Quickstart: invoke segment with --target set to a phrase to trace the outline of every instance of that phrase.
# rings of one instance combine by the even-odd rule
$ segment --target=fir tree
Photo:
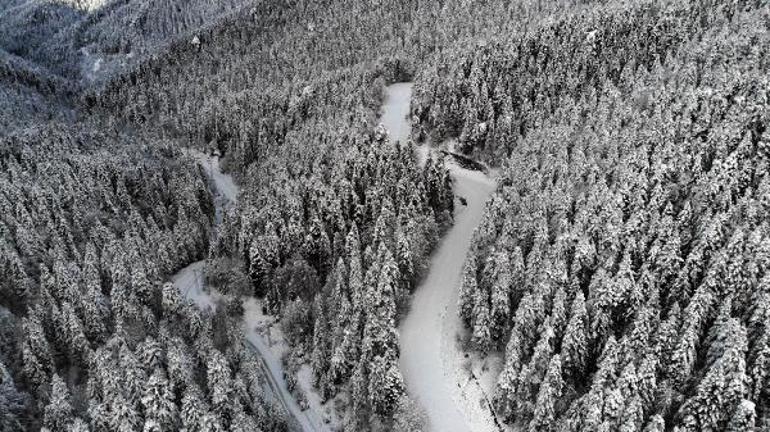
[[[573,300],[571,307],[570,318],[566,328],[562,344],[562,351],[564,359],[563,366],[566,375],[572,380],[576,380],[583,376],[585,370],[588,351],[588,319],[584,300],[582,292],[578,292]]]
[[[756,418],[755,405],[754,403],[745,399],[739,403],[728,424],[725,430],[727,432],[734,432],[751,431],[755,429]]]
[[[483,288],[479,288],[475,291],[473,305],[473,320],[471,341],[474,347],[481,352],[486,352],[491,346],[491,321],[488,294]]]
[[[141,399],[145,420],[145,429],[148,429],[148,424],[153,423],[151,430],[165,431],[174,429],[176,424],[177,410],[174,401],[174,397],[164,373],[160,368],[156,367],[154,371],[145,385]]]
[[[12,432],[24,430],[22,426],[23,416],[23,412],[26,407],[28,400],[28,396],[17,388],[12,376],[1,360],[0,363],[0,429]]]
[[[529,424],[529,431],[548,431],[553,430],[558,413],[555,412],[556,405],[562,394],[563,384],[560,355],[554,355],[550,360],[544,380],[540,385],[536,399],[533,417]]]
[[[735,342],[709,370],[698,385],[695,395],[685,402],[680,411],[683,419],[681,425],[682,431],[709,430],[721,430],[726,424],[731,414],[739,406],[742,396],[746,393],[745,354],[747,341],[745,329],[741,326],[735,336]]]
[[[70,426],[74,419],[72,406],[70,400],[70,394],[66,385],[58,375],[54,374],[51,381],[50,401],[44,410],[44,414],[43,425],[51,430],[65,430]]]
[[[497,341],[501,338],[507,327],[511,316],[510,291],[513,279],[510,273],[510,264],[508,256],[505,252],[499,252],[494,255],[494,266],[497,268],[495,280],[492,282],[490,295],[491,311],[490,309],[491,329],[491,336],[492,340]]]
[[[474,315],[474,298],[478,289],[477,282],[477,268],[475,251],[472,249],[466,258],[463,269],[463,277],[459,294],[459,310],[460,316],[466,325],[471,325]]]

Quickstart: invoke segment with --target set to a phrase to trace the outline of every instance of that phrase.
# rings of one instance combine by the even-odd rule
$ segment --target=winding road
[[[255,331],[253,316],[247,311],[244,316],[244,323],[247,346],[256,354],[271,391],[276,399],[283,407],[297,428],[304,432],[327,432],[328,428],[321,420],[316,413],[310,410],[303,410],[289,390],[284,379],[284,372],[280,359],[275,356],[260,333]],[[198,161],[212,181],[215,209],[214,236],[221,222],[224,211],[237,202],[239,189],[230,176],[220,170],[218,157],[208,156],[196,150],[188,150],[187,153]],[[216,294],[205,293],[203,272],[205,265],[205,259],[190,264],[172,276],[172,282],[186,298],[196,303],[201,309],[214,308]]]
[[[414,293],[410,311],[400,326],[400,368],[409,392],[426,412],[429,418],[431,430],[444,432],[467,431],[482,432],[498,430],[491,411],[479,401],[484,398],[480,388],[469,386],[462,366],[464,354],[457,343],[457,335],[463,331],[457,309],[459,288],[463,264],[470,247],[473,232],[481,221],[486,201],[496,186],[495,180],[481,172],[468,170],[448,161],[447,165],[453,178],[455,194],[466,199],[467,206],[457,205],[454,224],[446,234],[432,257],[428,275]],[[391,141],[406,141],[410,128],[408,116],[412,83],[400,83],[387,87],[381,122],[390,131]],[[422,159],[434,152],[424,145],[417,149]]]
[[[400,325],[400,367],[410,395],[415,398],[428,415],[431,430],[445,432],[476,432],[497,431],[492,412],[480,402],[483,395],[479,389],[468,388],[462,365],[464,354],[457,343],[457,335],[463,331],[457,311],[458,293],[463,263],[468,252],[473,232],[481,221],[486,201],[497,185],[494,180],[482,172],[465,169],[449,161],[447,165],[454,181],[455,194],[466,199],[466,206],[457,205],[454,224],[446,234],[432,257],[429,273],[414,293],[410,311]],[[271,391],[303,432],[328,431],[327,427],[312,410],[302,410],[285,384],[283,367],[261,335],[254,330],[252,314],[247,310],[244,319],[246,331],[246,343],[257,355]],[[410,126],[408,118],[412,89],[412,83],[397,83],[386,88],[386,99],[383,105],[381,122],[389,132],[391,142],[404,142],[409,138]],[[238,188],[230,176],[221,172],[218,159],[196,151],[189,151],[212,179],[216,210],[214,236],[225,210],[237,201]],[[203,269],[206,261],[199,261],[190,264],[173,276],[172,280],[185,297],[192,300],[202,308],[213,308],[215,304],[212,295],[204,291]],[[417,149],[421,164],[430,155],[441,155],[424,145]]]

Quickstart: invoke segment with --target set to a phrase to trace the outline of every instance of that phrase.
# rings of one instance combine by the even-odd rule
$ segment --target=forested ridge
[[[212,315],[201,314],[195,306],[184,302],[176,288],[163,281],[173,272],[207,252],[212,206],[205,175],[170,143],[139,142],[137,137],[112,137],[96,132],[72,130],[65,126],[43,126],[2,139],[3,271],[2,289],[3,308],[3,371],[2,430],[46,429],[53,430],[172,430],[183,427],[189,430],[253,430],[259,426],[269,431],[280,426],[281,416],[262,399],[262,381],[252,354],[238,341],[239,325],[225,311]],[[14,383],[22,384],[26,392],[14,390]]]
[[[415,112],[425,117],[434,133],[456,134],[461,147],[492,159],[507,154],[499,188],[475,237],[475,252],[467,259],[460,311],[473,332],[472,343],[477,350],[504,350],[505,366],[497,382],[495,399],[501,414],[510,422],[528,430],[747,430],[768,428],[768,346],[767,231],[768,11],[751,3],[676,2],[663,7],[645,2],[615,12],[598,7],[594,13],[558,20],[506,51],[492,44],[447,60],[447,67],[464,67],[464,79],[447,82],[437,75],[430,78]],[[589,40],[575,44],[577,51],[566,49],[578,38]],[[585,32],[600,21],[606,27]]]
[[[272,397],[255,352],[244,344],[243,299],[254,295],[277,321],[291,348],[283,358],[288,384],[295,389],[299,366],[310,364],[315,392],[344,418],[339,430],[422,430],[399,369],[398,325],[429,263],[429,256],[461,207],[443,158],[417,163],[416,144],[452,143],[454,150],[499,168],[498,188],[488,203],[464,266],[459,311],[471,337],[462,343],[478,358],[502,356],[503,367],[489,398],[503,429],[541,431],[756,431],[770,429],[770,291],[768,86],[770,9],[760,0],[555,1],[278,1],[151,1],[63,2],[0,0],[0,383],[0,430],[280,431],[298,428]],[[414,80],[411,141],[395,144],[377,123],[386,85]],[[241,187],[240,199],[216,224],[212,182],[185,147],[216,153]],[[214,310],[201,310],[168,281],[178,270],[206,258],[205,281],[219,300]]]

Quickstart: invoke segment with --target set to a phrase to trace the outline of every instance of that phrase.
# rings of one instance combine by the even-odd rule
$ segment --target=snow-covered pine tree
[[[145,421],[145,430],[160,431],[165,431],[174,430],[178,421],[177,416],[177,409],[174,400],[174,395],[166,378],[165,373],[160,367],[156,367],[149,379],[145,384],[141,400]]]
[[[70,394],[67,386],[58,374],[53,374],[51,382],[50,399],[44,410],[43,426],[53,430],[66,430],[70,425],[74,419],[73,410],[70,399]]]
[[[471,341],[474,348],[482,352],[485,352],[490,349],[492,342],[492,336],[491,329],[492,323],[489,302],[489,295],[483,287],[478,287],[474,294],[472,324],[472,332]]]
[[[560,355],[556,354],[550,360],[546,374],[543,381],[539,387],[536,400],[534,407],[533,417],[529,424],[529,431],[533,432],[550,431],[554,429],[556,420],[558,413],[555,412],[556,406],[562,393],[563,383]]]
[[[734,342],[708,370],[706,374],[700,382],[694,395],[683,404],[680,413],[682,420],[680,428],[684,432],[719,430],[725,427],[732,414],[738,407],[747,391],[747,384],[745,354],[747,347],[747,340],[745,328],[739,326],[734,337]]]
[[[224,425],[230,417],[230,398],[232,390],[231,379],[231,371],[224,356],[217,350],[212,348],[207,362],[207,367],[206,380],[209,390],[212,412],[217,418],[222,420]]]
[[[329,325],[329,318],[326,313],[320,294],[314,302],[315,320],[313,332],[311,359],[311,364],[314,374],[314,385],[320,390],[322,397],[327,397],[331,396],[332,391],[329,373],[332,340],[329,337],[330,330]]]
[[[9,371],[0,359],[0,429],[12,432],[24,430],[22,424],[25,419],[23,418],[24,410],[28,402],[28,395],[20,391],[17,387]]]
[[[490,299],[491,339],[496,342],[500,340],[508,327],[511,316],[511,289],[513,278],[510,272],[511,266],[508,256],[506,252],[501,251],[494,254],[494,265],[497,270],[490,289]]]
[[[584,297],[582,291],[578,291],[572,302],[570,316],[562,342],[563,364],[564,374],[571,382],[576,383],[583,377],[586,365],[588,353],[588,320]]]
[[[466,258],[463,269],[463,277],[459,292],[459,313],[461,318],[466,325],[470,326],[473,320],[474,300],[478,289],[477,278],[477,272],[476,253],[474,249],[470,249]]]

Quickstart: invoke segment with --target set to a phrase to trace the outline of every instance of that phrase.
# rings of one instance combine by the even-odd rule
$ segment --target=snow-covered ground
[[[389,131],[389,136],[392,142],[400,141],[404,145],[410,133],[410,124],[408,119],[413,83],[397,83],[386,87],[386,99],[382,108],[382,116],[380,121],[385,128]]]
[[[172,277],[172,282],[180,291],[184,297],[191,300],[197,304],[200,309],[215,309],[215,299],[208,293],[204,292],[204,278],[203,273],[205,265],[205,260],[201,260],[193,263],[182,269]]]
[[[496,187],[495,181],[484,173],[464,169],[448,161],[448,166],[453,178],[456,195],[466,199],[467,206],[456,205],[455,224],[445,235],[432,258],[429,273],[413,296],[410,312],[400,325],[400,367],[410,395],[415,398],[427,413],[432,431],[444,432],[461,431],[487,432],[500,430],[485,397],[493,386],[500,367],[498,358],[483,360],[467,356],[458,343],[458,339],[466,331],[461,324],[457,309],[458,292],[463,264],[469,248],[473,232],[481,220],[486,200]],[[400,83],[387,87],[381,123],[389,130],[391,140],[406,141],[410,127],[408,116],[411,91],[411,83]],[[426,144],[417,149],[421,163],[433,152]]]
[[[280,360],[284,354],[288,352],[290,347],[280,327],[276,323],[275,317],[263,313],[262,301],[251,296],[244,301],[246,337],[256,350],[260,352],[265,365],[270,369],[273,376],[283,376],[284,371]],[[331,402],[324,403],[312,384],[312,371],[309,365],[303,364],[297,374],[297,386],[301,388],[305,396],[309,409],[302,412],[300,405],[296,405],[305,419],[297,419],[303,421],[314,430],[321,431],[327,431],[332,427],[336,428],[342,424],[342,418],[333,408]],[[281,379],[276,384],[280,389],[281,394],[290,394],[285,381]],[[293,397],[287,402],[291,404],[298,404]],[[328,420],[328,426],[324,419]]]
[[[400,366],[410,392],[426,410],[431,421],[431,428],[436,431],[471,431],[478,432],[498,430],[481,389],[468,370],[469,361],[459,346],[458,337],[463,330],[457,310],[458,292],[463,264],[470,245],[471,237],[482,216],[485,202],[495,187],[495,183],[480,172],[474,172],[451,166],[456,194],[465,198],[467,202],[467,207],[458,206],[453,227],[448,231],[431,259],[431,265],[427,277],[415,292],[409,313],[401,325],[401,351]],[[488,388],[493,384],[492,380],[484,380]]]
[[[258,355],[264,374],[268,380],[269,387],[276,399],[294,419],[303,432],[326,432],[330,430],[317,414],[323,408],[320,403],[320,399],[313,389],[310,380],[297,380],[307,396],[310,409],[303,410],[288,389],[284,377],[285,373],[281,361],[281,356],[288,346],[284,344],[275,343],[275,339],[283,341],[279,331],[273,341],[269,341],[260,330],[266,328],[265,323],[274,321],[274,318],[263,314],[260,301],[250,296],[244,300],[244,331],[248,345]],[[238,188],[231,177],[220,170],[218,158],[204,154],[195,150],[187,150],[187,154],[195,158],[213,181],[216,209],[216,224],[220,224],[223,211],[238,200]],[[192,263],[175,274],[172,278],[173,283],[187,299],[194,301],[202,309],[215,308],[217,299],[222,297],[219,293],[205,290],[204,268],[205,260]]]

